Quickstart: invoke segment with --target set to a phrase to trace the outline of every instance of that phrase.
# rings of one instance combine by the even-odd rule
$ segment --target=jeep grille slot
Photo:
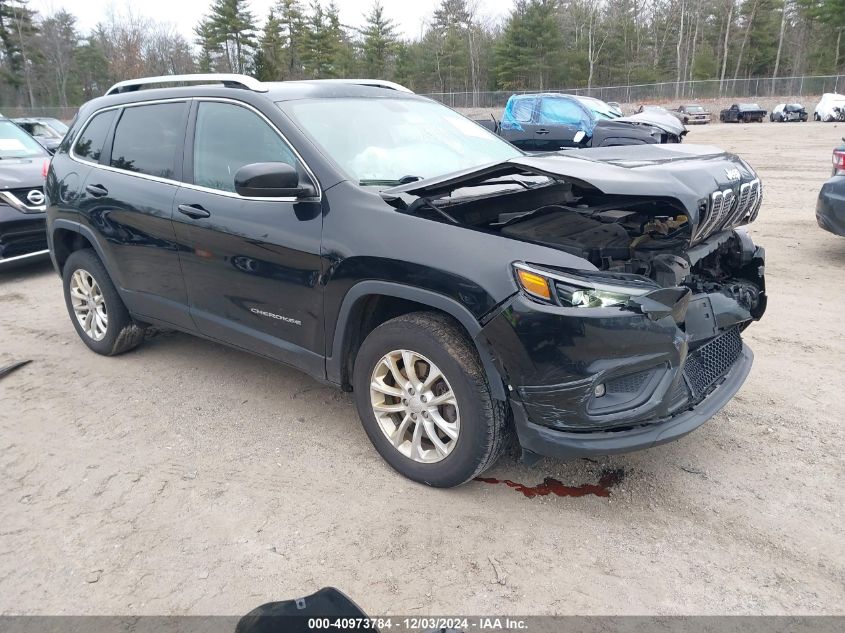
[[[701,240],[718,231],[732,228],[738,225],[751,222],[756,216],[762,200],[761,184],[759,179],[740,185],[738,197],[732,189],[715,192],[711,194],[707,211],[703,214],[700,226],[695,236],[695,240]]]

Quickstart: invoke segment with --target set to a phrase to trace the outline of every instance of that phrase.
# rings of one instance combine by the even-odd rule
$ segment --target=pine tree
[[[285,39],[282,32],[282,24],[277,15],[276,10],[271,9],[263,29],[258,48],[254,58],[255,75],[257,79],[264,81],[277,81],[284,77],[286,56],[285,47]]]
[[[199,71],[203,73],[211,73],[215,68],[215,55],[219,52],[219,47],[215,41],[214,37],[213,28],[210,19],[207,17],[201,20],[194,28],[195,42],[199,47],[199,54],[197,62]]]
[[[369,14],[365,15],[366,24],[362,32],[363,36],[362,48],[363,68],[366,78],[388,78],[392,73],[398,42],[394,22],[385,16],[380,0],[375,0]]]
[[[497,77],[500,86],[511,89],[528,88],[542,90],[548,88],[551,83],[559,77],[562,54],[562,40],[556,0],[517,0],[514,9],[508,19],[501,39],[496,49]]]
[[[25,91],[29,105],[34,107],[35,103],[32,76],[32,69],[34,49],[32,41],[37,32],[33,19],[35,12],[28,8],[27,0],[0,0],[0,46],[2,46],[3,65],[0,71],[4,82],[10,84],[17,94],[17,100],[19,104]]]
[[[245,73],[250,70],[251,53],[256,44],[255,38],[256,32],[254,16],[247,6],[247,0],[216,0],[210,9],[208,20],[211,42],[221,48],[224,53],[224,62],[229,72]]]
[[[304,77],[302,60],[304,40],[305,20],[302,6],[298,0],[278,0],[275,10],[280,26],[282,36],[284,40],[284,61],[280,79],[300,79]]]

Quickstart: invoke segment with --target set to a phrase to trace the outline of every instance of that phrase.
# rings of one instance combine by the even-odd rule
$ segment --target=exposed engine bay
[[[603,271],[647,277],[663,287],[686,286],[696,294],[721,293],[735,300],[751,314],[755,314],[763,290],[760,273],[754,263],[754,247],[742,231],[726,230],[714,233],[691,245],[696,228],[685,210],[674,199],[628,196],[609,196],[595,190],[557,181],[552,184],[513,190],[504,194],[500,190],[493,196],[480,194],[476,188],[469,197],[456,190],[447,196],[426,200],[426,208],[417,209],[417,214],[446,217],[451,222],[564,251],[587,260]]]

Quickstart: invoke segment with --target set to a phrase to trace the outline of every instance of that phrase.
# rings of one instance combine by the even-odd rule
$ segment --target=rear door
[[[108,267],[130,311],[137,315],[188,329],[194,329],[187,308],[187,295],[180,267],[172,218],[174,200],[178,189],[189,103],[186,99],[161,102],[133,104],[119,108],[117,121],[96,166],[88,173],[79,203],[80,221],[96,234]]]
[[[290,198],[247,198],[235,193],[234,176],[243,165],[261,162],[285,162],[296,167],[302,179],[310,179],[319,188],[314,177],[271,121],[254,107],[233,100],[196,100],[192,108],[184,167],[184,184],[176,196],[174,220],[178,237],[180,258],[187,286],[192,316],[202,334],[298,367],[314,375],[324,375],[324,353],[320,247],[322,219],[320,198],[301,200]]]

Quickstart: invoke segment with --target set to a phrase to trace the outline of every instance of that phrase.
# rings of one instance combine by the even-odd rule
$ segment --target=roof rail
[[[267,87],[255,78],[240,74],[199,74],[171,75],[141,78],[122,81],[115,84],[104,94],[109,95],[136,91],[142,86],[158,84],[195,82],[210,83],[221,83],[226,87],[246,89],[257,92],[267,92]]]
[[[310,80],[312,81],[318,81],[322,83],[337,83],[359,85],[384,88],[413,94],[413,91],[397,83],[389,81],[377,79],[321,79],[319,80]]]

